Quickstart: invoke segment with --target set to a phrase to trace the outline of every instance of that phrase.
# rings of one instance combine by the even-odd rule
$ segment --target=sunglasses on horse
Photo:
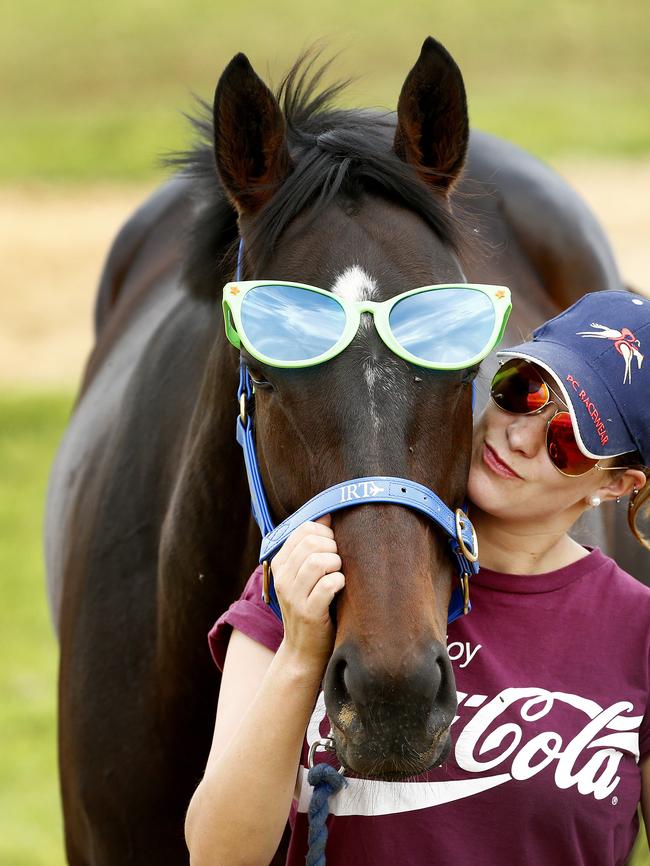
[[[506,287],[471,284],[448,284],[422,287],[404,293],[382,302],[352,301],[315,287],[298,283],[266,280],[228,283],[223,290],[223,310],[227,338],[237,348],[244,347],[251,356],[262,363],[281,368],[300,368],[324,363],[341,353],[353,340],[359,328],[362,313],[369,313],[382,340],[394,354],[415,365],[436,370],[458,370],[473,366],[485,358],[501,339],[511,309],[510,292]]]
[[[587,456],[580,450],[574,432],[572,419],[564,401],[558,396],[544,379],[538,369],[531,362],[520,359],[513,359],[504,363],[494,376],[491,386],[491,399],[498,408],[510,414],[538,414],[550,404],[554,403],[557,409],[547,422],[546,433],[546,448],[550,459],[555,468],[565,476],[576,477],[583,475],[595,468],[603,470],[627,467],[600,467],[597,459]]]

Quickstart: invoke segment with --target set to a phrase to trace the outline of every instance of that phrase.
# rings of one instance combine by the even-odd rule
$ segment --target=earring
[[[591,496],[588,500],[588,504],[592,507],[596,508],[597,507],[601,504],[601,500],[600,497],[596,496]]]
[[[621,497],[619,496],[617,496],[615,501],[616,501],[617,504],[621,502]]]

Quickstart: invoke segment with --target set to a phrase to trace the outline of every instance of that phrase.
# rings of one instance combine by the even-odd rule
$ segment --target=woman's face
[[[468,494],[473,503],[486,513],[508,520],[527,521],[554,520],[564,513],[573,520],[586,505],[585,500],[606,480],[597,468],[579,477],[568,477],[560,473],[551,462],[546,447],[546,425],[557,409],[556,404],[549,404],[538,415],[509,415],[490,402],[474,429],[472,460],[468,486]]]

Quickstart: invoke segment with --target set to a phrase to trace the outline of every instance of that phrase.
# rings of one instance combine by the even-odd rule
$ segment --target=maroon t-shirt
[[[484,569],[472,581],[473,612],[449,626],[448,651],[454,667],[459,706],[452,728],[454,744],[448,762],[412,782],[383,782],[350,778],[347,787],[330,799],[327,866],[347,866],[352,862],[408,866],[503,866],[507,863],[535,866],[617,866],[627,861],[638,829],[637,808],[640,797],[640,762],[650,751],[650,592],[597,549],[569,567],[539,575],[508,575]],[[261,600],[261,577],[256,570],[241,597],[218,621],[209,636],[213,658],[222,667],[232,626],[276,652],[283,636],[282,626]],[[311,791],[305,778],[308,744],[329,732],[321,693],[308,729],[297,783],[288,866],[303,866],[307,845],[307,807]]]

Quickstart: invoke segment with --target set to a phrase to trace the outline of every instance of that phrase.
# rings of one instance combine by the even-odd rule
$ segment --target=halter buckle
[[[470,610],[469,574],[467,572],[463,572],[461,578],[461,582],[463,594],[463,610],[464,616],[468,614]]]
[[[478,560],[478,542],[476,532],[471,522],[463,510],[458,507],[455,512],[455,520],[457,541],[461,551],[465,557],[471,564]],[[462,533],[462,529],[468,524],[472,534],[472,544],[473,552],[466,546]]]
[[[243,392],[241,393],[239,402],[240,404],[240,417],[241,423],[245,425],[247,417],[246,394]]]
[[[262,593],[265,604],[270,605],[271,602],[270,593],[271,569],[268,560],[264,560],[262,564],[263,568],[262,583]]]

